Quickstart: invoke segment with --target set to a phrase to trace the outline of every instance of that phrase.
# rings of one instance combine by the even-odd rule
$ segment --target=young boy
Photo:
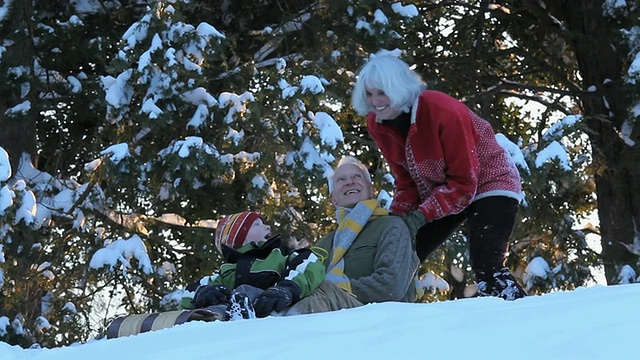
[[[325,269],[321,259],[308,249],[291,249],[283,245],[280,235],[272,235],[270,226],[265,224],[262,216],[258,212],[246,211],[225,217],[219,222],[215,237],[215,245],[222,255],[224,262],[221,266],[219,273],[201,280],[193,298],[186,297],[181,300],[181,307],[190,309],[224,305],[227,313],[231,319],[236,318],[239,311],[242,318],[250,318],[254,309],[258,317],[266,317],[273,311],[280,312],[288,308],[299,300],[311,294],[324,281]]]

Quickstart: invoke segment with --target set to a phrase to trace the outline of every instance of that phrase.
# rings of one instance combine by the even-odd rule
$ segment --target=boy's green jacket
[[[300,297],[304,298],[313,292],[324,280],[325,268],[321,259],[308,249],[291,250],[281,245],[281,236],[276,236],[264,242],[248,244],[236,250],[226,247],[223,254],[227,261],[221,265],[219,273],[209,277],[208,285],[220,284],[232,289],[244,284],[251,285],[263,289],[269,288],[282,280],[290,280],[294,282],[300,287],[301,293]],[[180,307],[186,309],[194,308],[191,302],[192,297],[186,296],[181,299]]]

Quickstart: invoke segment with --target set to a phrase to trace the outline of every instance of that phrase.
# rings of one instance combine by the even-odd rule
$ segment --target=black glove
[[[226,286],[222,285],[203,285],[198,288],[191,303],[197,308],[203,308],[212,305],[216,305],[226,303],[230,300],[231,296],[231,292]]]
[[[297,284],[290,280],[282,280],[278,284],[264,290],[255,300],[253,305],[257,317],[266,317],[273,311],[279,312],[284,310],[296,302],[300,299],[301,291],[300,287]]]

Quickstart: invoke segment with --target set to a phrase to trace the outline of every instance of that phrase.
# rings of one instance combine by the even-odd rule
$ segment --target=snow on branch
[[[135,235],[127,239],[118,239],[110,243],[103,248],[98,250],[92,257],[89,266],[96,269],[101,268],[108,265],[111,271],[119,261],[123,267],[123,274],[126,274],[127,270],[131,268],[130,259],[135,258],[138,262],[138,267],[147,274],[153,273],[153,269],[145,244],[139,236]]]

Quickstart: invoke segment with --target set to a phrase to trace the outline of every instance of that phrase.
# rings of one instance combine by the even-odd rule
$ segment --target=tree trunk
[[[0,146],[6,150],[9,156],[14,177],[22,155],[26,151],[31,157],[33,162],[36,158],[36,124],[37,112],[35,108],[38,100],[32,65],[29,74],[23,76],[17,81],[13,78],[5,79],[0,85],[0,129]],[[41,301],[45,291],[37,279],[34,271],[23,267],[29,262],[20,260],[7,271],[11,272],[10,278],[16,279],[22,277],[24,283],[4,284],[4,293],[0,293],[0,310],[12,320],[19,314],[23,315],[27,326],[32,327],[34,320],[41,315]],[[32,39],[32,29],[33,3],[29,1],[13,1],[9,15],[10,21],[24,23],[13,27],[28,29],[11,45],[6,47],[6,52],[2,57],[2,71],[6,74],[8,68],[25,66],[23,64],[33,64],[36,57]],[[35,242],[21,231],[16,231],[11,234],[12,243],[5,243],[4,249],[7,259],[26,258],[34,257],[32,263],[39,264],[32,250]],[[27,113],[7,116],[4,111],[29,100],[32,108]],[[13,292],[20,301],[11,303],[8,292]],[[31,83],[27,94],[21,94],[27,82]],[[9,291],[9,287],[16,288]]]
[[[4,83],[0,84],[0,140],[0,144],[8,153],[14,175],[23,152],[29,153],[33,160],[36,150],[36,126],[33,114],[27,116],[21,115],[15,117],[4,114],[6,110],[20,104],[35,93],[32,83],[30,94],[27,94],[27,98],[21,98],[22,84],[15,81],[5,79]],[[6,53],[2,56],[3,72],[9,67],[18,66],[25,64],[33,64],[35,56],[30,32],[26,32],[20,40],[7,47]],[[31,1],[15,1],[9,16],[13,22],[26,22],[21,28],[31,29],[29,18],[32,16],[33,10]],[[36,104],[31,101],[32,107]],[[29,76],[34,76],[32,72]]]
[[[619,43],[618,29],[603,16],[602,0],[574,1],[572,6],[563,5],[563,11],[573,43],[583,82],[582,87],[586,95],[581,96],[585,121],[591,131],[588,135],[591,142],[595,173],[597,205],[601,231],[602,254],[607,282],[611,284],[618,283],[617,278],[620,266],[630,264],[637,272],[636,259],[623,244],[633,244],[635,232],[635,224],[640,220],[639,175],[640,153],[637,146],[629,146],[619,135],[619,130],[629,115],[630,96],[624,90],[623,77],[627,67],[621,60],[626,58],[627,47]]]

